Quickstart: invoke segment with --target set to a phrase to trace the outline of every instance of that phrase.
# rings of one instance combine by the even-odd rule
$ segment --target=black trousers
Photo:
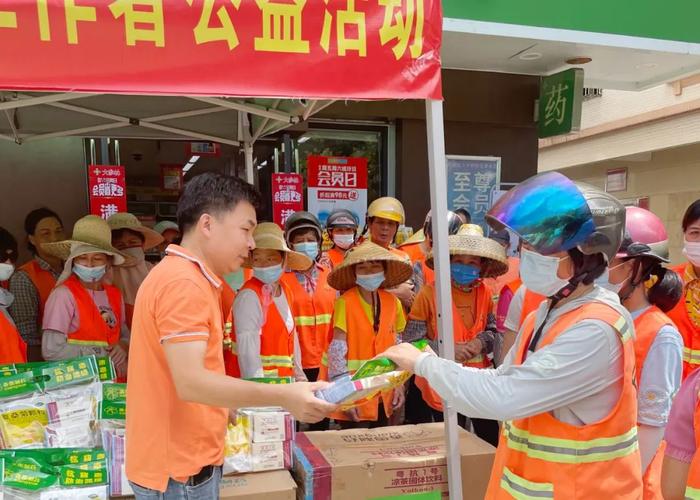
[[[481,439],[496,447],[498,446],[500,429],[498,421],[485,419],[474,418],[468,419],[465,415],[458,414],[458,422],[460,426],[466,430],[470,430],[469,421],[470,421],[476,435]],[[436,422],[444,422],[444,417],[443,413],[435,410],[433,410],[433,417]]]
[[[330,424],[330,419],[327,418],[315,424],[309,424],[308,431],[324,431],[329,430]],[[314,382],[318,380],[320,368],[312,368],[310,369],[305,369],[303,370],[309,382]]]

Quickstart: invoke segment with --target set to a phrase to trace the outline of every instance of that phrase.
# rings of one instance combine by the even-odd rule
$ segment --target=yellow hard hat
[[[400,201],[392,197],[383,197],[375,200],[369,205],[367,213],[367,218],[378,217],[396,222],[400,225],[404,224],[405,218],[405,214],[404,209]]]

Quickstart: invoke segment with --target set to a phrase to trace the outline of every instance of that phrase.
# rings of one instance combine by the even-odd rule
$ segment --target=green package
[[[290,384],[294,382],[293,377],[260,377],[256,378],[247,378],[243,380],[259,383],[276,385],[277,384]]]
[[[99,414],[100,420],[126,420],[126,384],[106,383],[102,385],[102,399],[100,403]]]
[[[394,362],[387,358],[376,358],[363,363],[353,376],[351,380],[358,380],[391,372],[397,370],[397,366]],[[427,338],[412,342],[413,346],[422,351],[429,345]]]

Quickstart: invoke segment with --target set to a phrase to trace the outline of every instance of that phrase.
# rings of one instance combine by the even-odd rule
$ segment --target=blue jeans
[[[211,475],[200,483],[196,485],[191,485],[191,480],[186,483],[180,483],[170,479],[165,492],[145,488],[130,482],[137,500],[219,500],[219,489],[222,473],[221,467],[213,467]]]

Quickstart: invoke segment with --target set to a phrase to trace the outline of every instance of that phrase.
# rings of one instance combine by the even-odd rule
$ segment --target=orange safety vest
[[[346,251],[343,250],[335,246],[326,251],[327,256],[332,265],[333,269],[340,265],[344,261]]]
[[[20,335],[14,324],[6,317],[4,313],[0,312],[0,364],[4,364],[27,363],[27,347]]]
[[[686,485],[685,496],[686,499],[696,500],[700,500],[700,453],[696,450],[700,450],[700,395],[699,393],[694,415],[694,421],[696,452],[694,455],[689,468]]]
[[[300,341],[302,368],[307,369],[319,368],[323,352],[327,349],[334,303],[336,298],[336,290],[326,283],[329,272],[326,268],[319,270],[316,289],[313,295],[309,294],[300,283],[295,272],[286,272],[281,279],[292,291],[294,302],[290,305],[295,322]]]
[[[116,319],[114,327],[108,326],[90,295],[75,275],[71,275],[63,284],[72,294],[76,302],[79,325],[77,330],[67,334],[68,344],[102,347],[112,346],[119,342],[122,322],[122,297],[118,288],[111,285],[103,284],[109,304]]]
[[[366,315],[358,287],[353,287],[341,296],[345,301],[348,352],[347,357],[347,365],[350,374],[354,374],[361,365],[397,343],[397,333],[395,329],[395,323],[397,311],[397,301],[393,295],[382,289],[377,290],[381,309],[378,333],[374,331],[374,326]],[[393,390],[383,392],[356,408],[360,421],[377,421],[380,397],[384,406],[385,413],[387,417],[392,415]],[[329,380],[327,360],[327,354],[324,354],[319,374],[319,380]],[[337,420],[350,420],[344,412],[336,412],[330,416]]]
[[[416,243],[412,243],[399,246],[399,250],[403,252],[408,255],[410,259],[413,264],[422,260],[425,260],[426,256],[421,242]]]
[[[576,324],[587,319],[597,319],[610,325],[618,332],[623,348],[623,363],[624,377],[621,396],[609,415],[596,423],[578,426],[559,421],[548,412],[526,418],[504,422],[486,497],[490,499],[535,498],[572,499],[640,499],[642,495],[641,462],[637,437],[637,395],[634,383],[635,358],[631,327],[617,311],[602,303],[592,302],[565,314],[546,330],[537,350],[554,343],[559,336]],[[535,316],[530,314],[525,322],[514,363],[523,364],[535,327]]]
[[[529,314],[537,310],[542,302],[547,298],[526,288],[522,306],[521,314],[519,322],[519,328],[521,328]],[[517,279],[508,284],[507,286],[511,291],[515,295],[519,288],[523,285],[521,280]]]
[[[435,283],[435,274],[434,270],[427,266],[427,265],[424,257],[423,259],[419,260],[421,267],[424,279],[424,285],[429,285]]]
[[[294,337],[295,329],[288,331],[285,322],[273,302],[271,297],[265,300],[263,291],[264,283],[254,277],[243,285],[241,290],[250,289],[256,294],[260,302],[265,320],[261,330],[261,348],[260,355],[262,363],[264,377],[294,377]],[[240,379],[241,373],[237,353],[237,348],[235,328],[231,328],[231,356],[227,356],[226,371],[229,375]],[[293,302],[293,295],[287,284],[280,281],[280,286],[291,309]]]
[[[464,343],[472,340],[485,329],[491,305],[491,295],[487,286],[482,282],[473,290],[476,294],[476,317],[474,323],[470,329],[465,325],[453,299],[452,306],[454,343]],[[443,410],[441,397],[432,390],[424,378],[416,376],[415,381],[416,386],[421,390],[424,399],[429,406],[438,411]],[[486,355],[481,354],[464,363],[462,365],[477,368],[489,368],[492,364]],[[437,323],[436,318],[430,318],[432,331],[429,330],[429,339],[435,340],[434,336],[437,331]],[[435,304],[435,292],[434,285],[426,285],[432,300]]]
[[[33,259],[21,266],[18,271],[22,271],[26,273],[34,285],[37,291],[39,299],[39,316],[37,319],[39,325],[41,325],[43,317],[45,305],[49,296],[56,285],[56,279],[50,271],[42,269],[36,259]]]
[[[686,297],[687,287],[684,287],[683,296],[674,309],[667,313],[668,317],[673,321],[683,337],[684,344],[683,363],[683,380],[693,371],[700,366],[700,327],[696,326],[688,314]],[[687,266],[693,265],[689,263],[670,268],[684,278]]]
[[[635,335],[636,385],[639,389],[644,363],[649,351],[660,329],[664,326],[673,324],[672,320],[657,307],[652,306],[634,321],[635,329]],[[663,500],[661,489],[661,472],[663,461],[663,448],[665,447],[662,443],[653,460],[649,465],[643,478],[644,488],[644,500]]]

